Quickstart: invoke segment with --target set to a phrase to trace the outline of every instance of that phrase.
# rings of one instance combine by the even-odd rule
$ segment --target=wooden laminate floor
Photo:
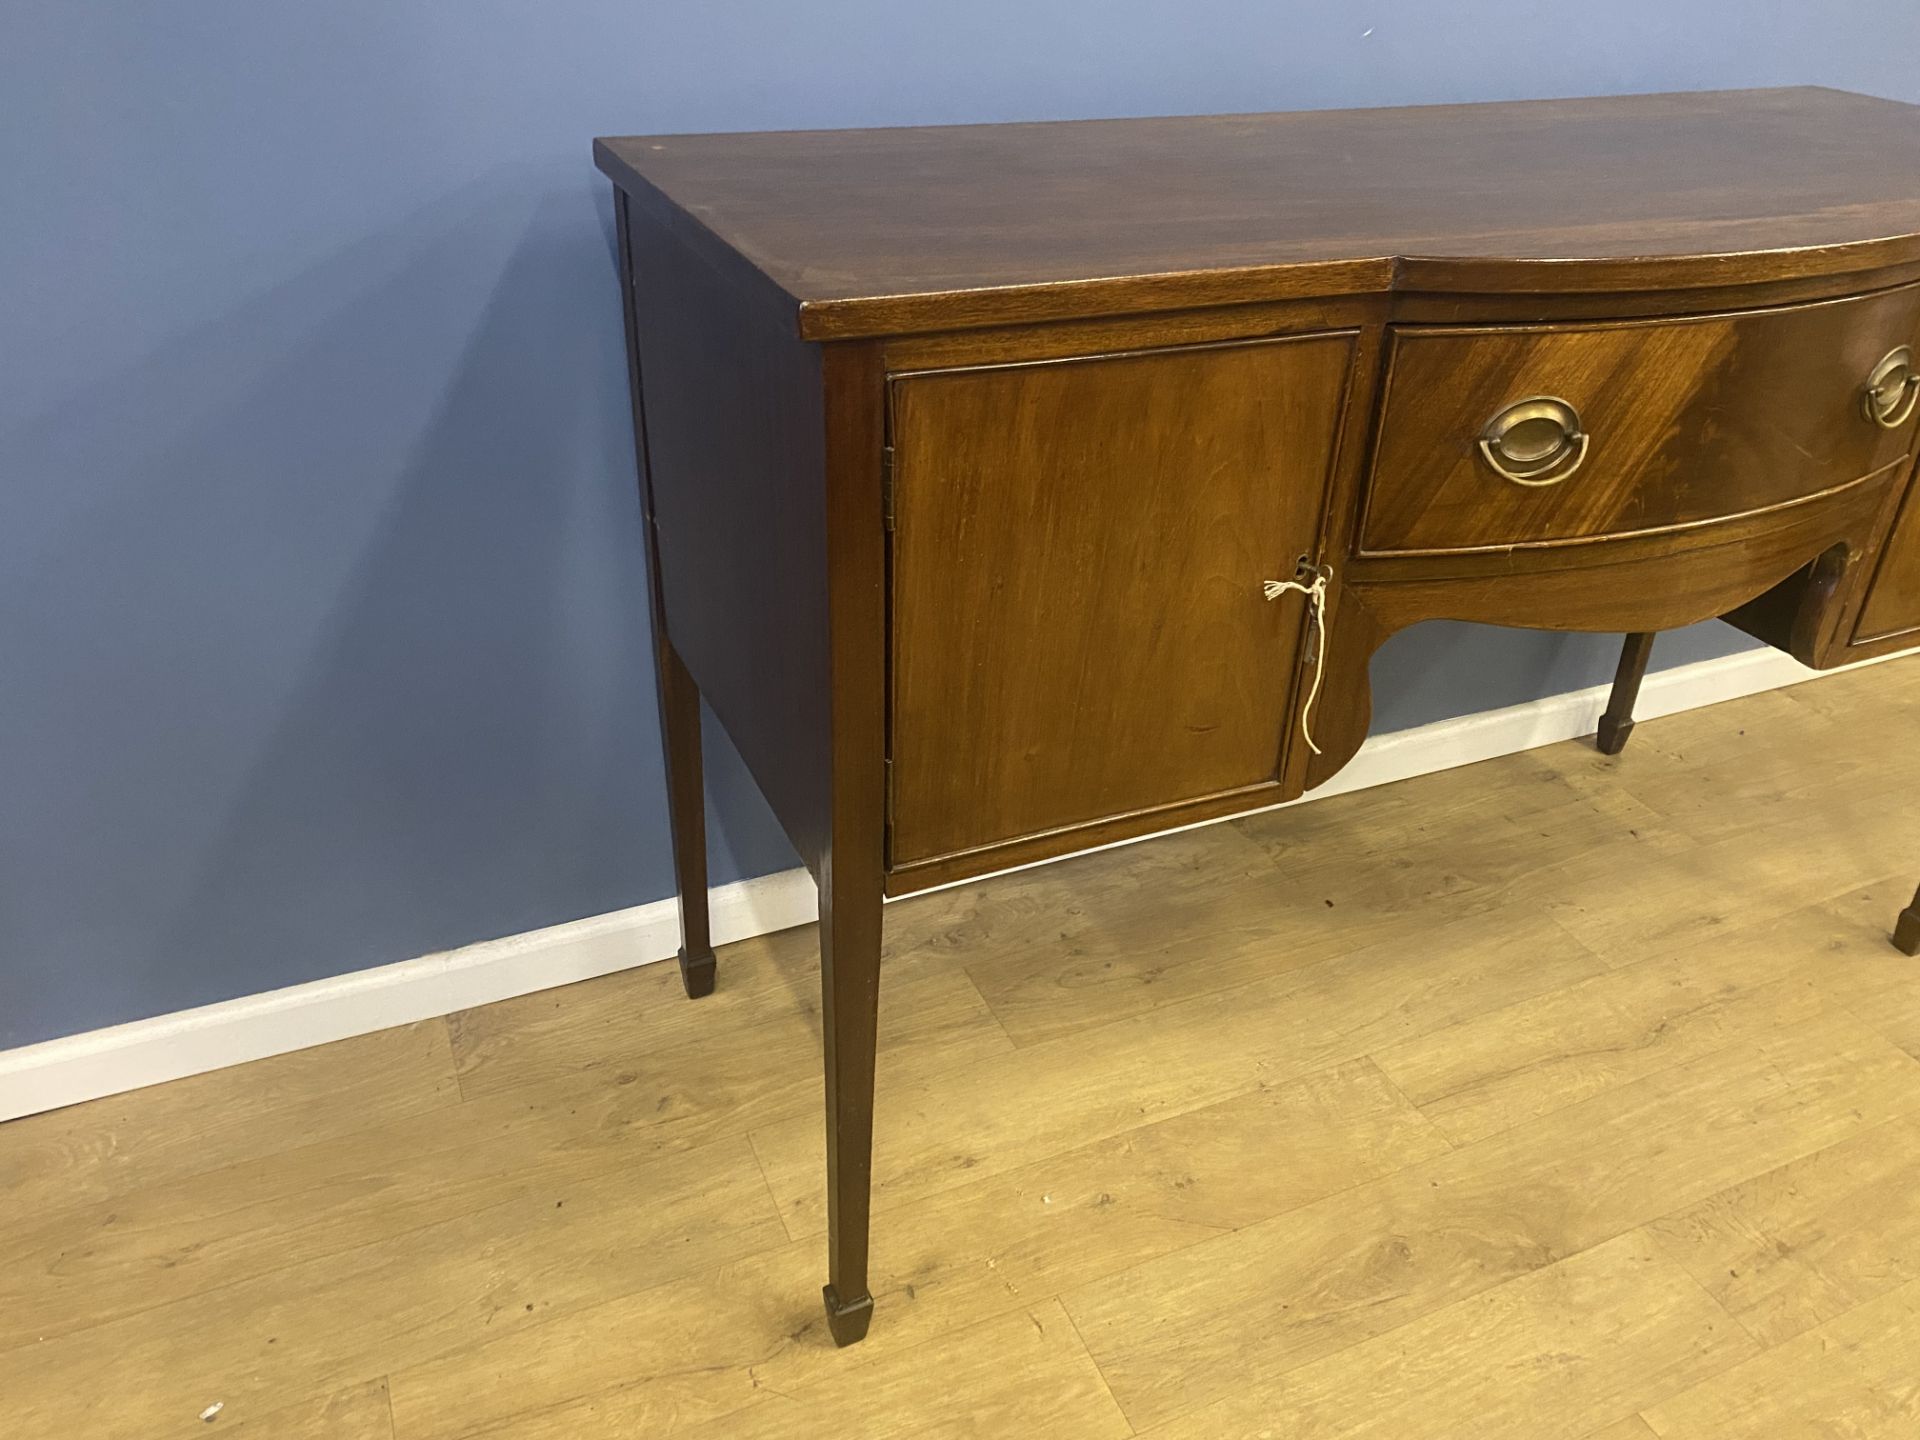
[[[876,1321],[865,1345],[835,1352],[818,1311],[823,1262],[816,968],[810,929],[729,948],[714,997],[692,1004],[663,965],[0,1126],[0,1434],[67,1437],[701,1437],[1347,1437],[1610,1440],[1920,1436],[1920,968],[1886,941],[1920,874],[1920,659],[1646,724],[1614,762],[1572,743],[912,900],[889,909],[876,1166]]]

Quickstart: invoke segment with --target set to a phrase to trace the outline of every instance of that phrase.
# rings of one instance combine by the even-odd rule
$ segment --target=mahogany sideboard
[[[1912,484],[1920,338],[1920,107],[1828,90],[1787,89],[1401,109],[906,129],[601,139],[595,157],[614,185],[687,992],[712,989],[698,711],[704,695],[819,885],[829,1224],[827,1317],[842,1345],[867,1331],[870,1157],[883,897],[1301,795],[1350,760],[1369,728],[1368,658],[1393,631],[1430,618],[1643,636],[1717,615],[1819,668],[1920,644],[1920,497]],[[1920,945],[1920,898],[1897,930],[1904,949]]]

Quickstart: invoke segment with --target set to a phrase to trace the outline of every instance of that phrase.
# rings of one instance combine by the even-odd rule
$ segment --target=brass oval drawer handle
[[[1478,442],[1481,455],[1493,470],[1511,483],[1529,487],[1546,487],[1570,478],[1582,466],[1589,450],[1589,436],[1582,430],[1579,414],[1570,403],[1555,397],[1540,396],[1519,401],[1504,408],[1485,425]]]
[[[1915,373],[1913,352],[1909,346],[1901,346],[1888,353],[1869,375],[1862,394],[1862,409],[1866,418],[1882,428],[1895,429],[1903,425],[1912,415],[1920,398],[1920,374]]]

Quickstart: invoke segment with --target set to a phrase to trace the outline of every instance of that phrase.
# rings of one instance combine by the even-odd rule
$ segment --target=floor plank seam
[[[1579,1095],[1565,1103],[1532,1112],[1493,1129],[1474,1135],[1470,1140],[1451,1144],[1458,1149],[1510,1133],[1519,1128],[1573,1108],[1622,1085],[1645,1082],[1751,1042],[1752,1037],[1734,1039],[1700,1055],[1678,1054],[1591,1094]],[[1750,997],[1770,985],[1788,983],[1795,977],[1778,974],[1751,984],[1739,984],[1726,994],[1662,1015],[1660,1023],[1663,1027],[1676,1019],[1710,1011],[1730,996]],[[1585,984],[1623,974],[1639,966],[1666,963],[1669,957],[1654,957],[1603,972],[1599,975],[1550,992],[1472,1017],[1474,1021],[1497,1017],[1505,1011],[1521,1009],[1535,1000],[1576,990]],[[1428,1107],[1467,1092],[1484,1083],[1484,1077],[1476,1077],[1456,1089],[1437,1093],[1414,1107],[1424,1115]],[[1623,1053],[1636,1047],[1608,1046],[1600,1053]],[[1383,1077],[1393,1083],[1384,1066],[1380,1065]],[[1571,1052],[1562,1051],[1553,1058],[1561,1059]],[[1581,1056],[1597,1052],[1582,1050]],[[1452,1140],[1436,1125],[1443,1137]],[[1823,1003],[1831,1003],[1823,996]],[[1802,907],[1811,910],[1817,906]]]
[[[1682,1264],[1677,1267],[1683,1272],[1691,1283],[1717,1312],[1726,1318],[1736,1331],[1746,1337],[1754,1346],[1753,1353],[1745,1358],[1749,1360],[1765,1352],[1773,1347],[1735,1314],[1721,1299],[1713,1294],[1698,1278],[1688,1266]],[[1676,1390],[1641,1408],[1654,1408],[1690,1386],[1683,1386]],[[1652,1225],[1661,1222],[1655,1221],[1644,1227],[1652,1238]],[[1734,1362],[1736,1365],[1747,1362],[1742,1360]],[[1750,1182],[1737,1182],[1743,1184]]]
[[[363,1250],[373,1249],[438,1226],[523,1204],[527,1196],[521,1192],[470,1208],[436,1213],[420,1222],[333,1249],[304,1256],[286,1266],[267,1266],[261,1270],[220,1279],[203,1287],[190,1289],[139,1309],[111,1314],[89,1324],[62,1331],[54,1340],[65,1340],[154,1311],[188,1301],[255,1284],[267,1278],[304,1267],[337,1260]],[[630,1290],[613,1291],[598,1297],[588,1305],[544,1314],[522,1329],[535,1329],[586,1309],[634,1296],[663,1285],[682,1283],[688,1276],[680,1276],[639,1285]],[[805,1237],[792,1237],[756,1246],[748,1244],[743,1233],[735,1237],[739,1247],[726,1263],[731,1264],[771,1252]],[[735,1134],[715,1135],[702,1147],[724,1145],[744,1137]],[[41,1342],[25,1341],[0,1348],[0,1357]],[[768,1185],[770,1199],[783,1234],[787,1227]],[[620,1168],[610,1157],[610,1169]],[[765,1185],[765,1171],[761,1166],[762,1181]],[[334,1143],[320,1140],[316,1145]],[[704,1268],[691,1274],[705,1273]]]
[[[1063,1298],[1056,1294],[1052,1298],[1058,1302],[1076,1341],[1092,1366],[1116,1412],[1120,1415],[1130,1437],[1139,1434],[1138,1428],[1114,1394],[1110,1381],[1081,1332],[1078,1322],[1067,1307]]]
[[[1076,1279],[1071,1290],[1084,1291],[1129,1271],[1163,1264],[1176,1256],[1229,1235],[1235,1235],[1281,1219],[1291,1214],[1330,1202],[1341,1196],[1367,1188],[1390,1176],[1415,1167],[1428,1161],[1412,1161],[1365,1177],[1351,1184],[1332,1189],[1269,1213],[1252,1218],[1239,1225],[1224,1227],[1216,1232],[1167,1249],[1137,1262]],[[1471,1290],[1448,1296],[1443,1303],[1433,1308],[1438,1310],[1551,1268],[1593,1246],[1586,1246],[1579,1250],[1558,1254],[1536,1266]],[[1298,1363],[1311,1364],[1368,1342],[1378,1336],[1362,1335],[1347,1343]],[[1053,1298],[1058,1300],[1079,1334],[1079,1323],[1066,1292],[1056,1292]],[[1594,1243],[1601,1244],[1642,1227],[1630,1225],[1617,1233]],[[1403,1324],[1415,1324],[1421,1317],[1415,1317]],[[1386,1334],[1403,1327],[1394,1325]],[[1095,1362],[1096,1369],[1101,1369],[1096,1355]],[[1128,1414],[1129,1425],[1134,1422]],[[1095,1353],[1088,1347],[1089,1356]],[[1298,1364],[1287,1369],[1299,1368]]]
[[[1836,1139],[1829,1140],[1757,1170],[1743,1174],[1714,1191],[1713,1195],[1722,1194],[1780,1170],[1802,1163],[1812,1157],[1860,1135],[1920,1112],[1920,1093],[1916,1093],[1909,1105],[1871,1124],[1864,1125]],[[1598,1237],[1590,1243],[1556,1256],[1551,1264],[1557,1264],[1640,1229],[1649,1229],[1672,1219],[1703,1202],[1695,1199],[1662,1213]],[[1718,1056],[1749,1042],[1738,1042],[1711,1053]],[[1785,1084],[1789,1092],[1796,1088],[1794,1082],[1787,1080]]]
[[[1137,1122],[1068,1142],[1050,1156],[1041,1157],[1001,1170],[967,1175],[951,1184],[923,1191],[897,1202],[885,1197],[884,1187],[876,1183],[872,1212],[876,1224],[886,1213],[894,1213],[937,1196],[952,1195],[977,1183],[1004,1178],[1032,1164],[1090,1145],[1114,1141],[1180,1118],[1278,1088],[1304,1084],[1333,1074],[1345,1067],[1369,1059],[1365,1054],[1343,1055],[1277,1082],[1256,1078],[1237,1088],[1218,1092],[1142,1118]],[[1325,1198],[1320,1196],[1237,1225],[1220,1227],[1216,1234],[1232,1233]],[[825,1239],[823,1223],[796,1235],[789,1230],[789,1240]],[[765,1177],[766,1169],[751,1131],[747,1137]],[[886,1119],[883,1112],[876,1111],[876,1130],[885,1129]],[[1340,1193],[1368,1182],[1343,1187]]]
[[[1639,1418],[1658,1436],[1667,1433],[1656,1428],[1646,1411],[1654,1410],[1678,1397],[1750,1365],[1756,1364],[1805,1342],[1809,1336],[1833,1326],[1861,1310],[1883,1302],[1891,1294],[1904,1287],[1897,1286],[1852,1304],[1791,1335],[1772,1343],[1757,1341],[1753,1353],[1724,1367],[1713,1375],[1701,1378],[1644,1407]],[[1838,1352],[1844,1355],[1849,1347],[1843,1345]],[[1882,1433],[1877,1430],[1869,1433],[1876,1435]],[[1823,1426],[1821,1434],[1827,1433]]]
[[[1425,1109],[1413,1101],[1379,1061],[1376,1053],[1368,1053],[1361,1058],[1381,1081],[1422,1121],[1426,1129],[1443,1143],[1449,1151],[1457,1151],[1462,1147],[1426,1113]]]
[[[460,1012],[455,1011],[437,1017],[434,1022],[439,1028],[446,1044],[448,1061],[456,1097],[456,1104],[468,1102],[469,1098],[460,1059],[455,1030],[455,1018]]]
[[[1635,963],[1640,963],[1650,957],[1640,956],[1624,965],[1615,962],[1611,958],[1583,940],[1556,915],[1549,910],[1545,917],[1551,928],[1560,934],[1569,945],[1593,958],[1602,968],[1593,978],[1616,972]]]
[[[982,989],[977,978],[963,959],[956,968],[970,990],[978,1000],[986,1017],[991,1023],[995,1032],[1007,1043],[1009,1053],[1019,1050],[1021,1046],[1008,1029],[1003,1018],[995,1008]]]
[[[516,1194],[467,1209],[434,1212],[430,1218],[332,1249],[314,1251],[286,1265],[267,1264],[258,1270],[213,1279],[203,1286],[193,1286],[134,1309],[115,1311],[89,1323],[61,1331],[57,1334],[0,1345],[0,1357],[38,1344],[70,1339],[108,1325],[121,1323],[189,1301],[248,1285],[291,1270],[336,1260],[361,1250],[388,1244],[453,1221],[475,1217],[491,1210],[521,1203],[524,1197]],[[139,1193],[134,1190],[114,1201],[97,1203],[125,1205]]]
[[[458,1017],[465,1012],[455,1011],[439,1017],[438,1021],[446,1036],[459,1103],[470,1103],[475,1097],[468,1092],[467,1068],[461,1062],[458,1032]]]
[[[1885,1040],[1891,1045],[1919,1061],[1920,1055],[1886,1034],[1882,1027],[1882,1018],[1866,1013],[1856,1007],[1871,997],[1858,997],[1854,999],[1835,999],[1829,996],[1828,1000],[1849,1017]]]
[[[1148,1016],[1164,1017],[1192,1005],[1218,1001],[1220,997],[1270,983],[1280,974],[1305,977],[1324,966],[1347,959],[1369,948],[1375,941],[1359,938],[1352,945],[1317,957],[1308,963],[1278,971],[1262,973],[1226,984],[1199,990],[1168,1002],[1049,1033],[1023,1043],[1014,1039],[1015,1051],[1030,1051],[1067,1040],[1074,1040],[1140,1022]],[[1006,1034],[1005,1023],[998,1010],[980,992],[990,1013]],[[969,969],[966,976],[979,992],[978,984]],[[979,1062],[963,1060],[956,1069]]]
[[[788,1243],[797,1243],[809,1237],[794,1234],[784,1207],[780,1203],[769,1176],[766,1164],[752,1130],[748,1130],[744,1136],[761,1178],[763,1187],[782,1230],[786,1234]]]
[[[1912,1105],[1832,1141],[1814,1147],[1729,1184],[1704,1200],[1690,1202],[1646,1221],[1642,1227],[1650,1231],[1672,1222],[1701,1204],[1772,1175],[1787,1171],[1840,1146],[1853,1143],[1878,1131],[1907,1124],[1920,1114],[1920,1096]],[[1883,1298],[1885,1291],[1858,1301],[1781,1339],[1770,1342],[1757,1333],[1708,1291],[1708,1297],[1760,1347],[1758,1353],[1771,1351],[1862,1307]]]
[[[1370,1058],[1363,1055],[1342,1055],[1315,1068],[1274,1081],[1256,1078],[1243,1087],[1223,1091],[1188,1104],[1159,1111],[1135,1124],[1126,1125],[1109,1132],[1070,1142],[1052,1156],[1041,1158],[1053,1158],[1088,1145],[1108,1143],[1210,1109],[1274,1090],[1308,1083],[1333,1075],[1343,1068]],[[1254,1218],[1239,1225],[1222,1226],[1204,1240],[1240,1231],[1325,1199],[1324,1194]],[[952,1194],[976,1182],[971,1177],[951,1186],[935,1190],[901,1203],[893,1209],[904,1208],[932,1195]],[[1002,1178],[1026,1167],[1022,1165],[978,1177],[982,1180]],[[1379,1177],[1370,1177],[1331,1193],[1344,1193]],[[876,1220],[882,1212],[877,1204],[874,1212]],[[817,1230],[809,1233],[815,1237],[823,1235],[823,1231]]]

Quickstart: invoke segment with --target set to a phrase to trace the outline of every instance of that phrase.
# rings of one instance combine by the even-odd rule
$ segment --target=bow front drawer
[[[1624,323],[1458,327],[1396,326],[1361,532],[1362,554],[1431,554],[1548,546],[1683,528],[1787,506],[1855,483],[1905,459],[1920,397],[1920,286],[1871,295],[1770,310]]]

